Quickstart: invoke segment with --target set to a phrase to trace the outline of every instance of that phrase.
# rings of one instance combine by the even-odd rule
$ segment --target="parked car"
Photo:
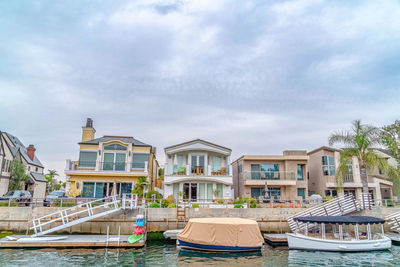
[[[14,190],[8,192],[1,197],[0,196],[0,200],[10,200],[14,202],[23,203],[27,206],[29,205],[32,199],[32,197],[29,191],[23,190]]]
[[[66,198],[68,196],[66,196],[64,191],[58,190],[59,191],[54,191],[48,194],[45,198],[43,204],[45,206],[50,206],[52,202],[56,199],[62,198]]]

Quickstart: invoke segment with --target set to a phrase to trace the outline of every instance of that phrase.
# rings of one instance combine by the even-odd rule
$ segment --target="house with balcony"
[[[308,157],[306,151],[300,150],[285,150],[282,155],[243,155],[232,163],[233,177],[233,185],[235,194],[235,198],[241,196],[252,197],[256,199],[262,198],[271,199],[276,201],[293,200],[303,200],[308,198],[308,187],[306,175],[308,171]]]
[[[164,193],[164,197],[172,196],[176,199],[185,199],[193,201],[211,201],[215,199],[233,199],[232,186],[232,171],[230,164],[231,149],[199,139],[198,139],[164,148],[165,154]]]
[[[73,197],[78,196],[94,198],[101,198],[114,195],[120,195],[131,192],[140,177],[146,177],[148,182],[147,188],[153,190],[158,178],[158,171],[159,167],[156,158],[156,148],[142,142],[130,136],[115,136],[107,135],[99,138],[95,138],[95,131],[92,120],[88,117],[86,127],[82,127],[82,138],[79,144],[79,159],[75,161],[67,159],[65,173],[69,187],[69,195]]]
[[[341,149],[332,148],[332,147],[323,146],[309,152],[308,153],[310,158],[309,163],[309,191],[310,195],[316,193],[322,196],[332,196],[334,197],[352,194],[358,198],[362,192],[362,186],[358,160],[355,156],[348,165],[348,173],[347,173],[344,181],[342,190],[338,190],[335,178],[336,170],[339,164]],[[387,199],[391,199],[393,195],[393,183],[387,179],[378,168],[368,171],[368,182],[369,192],[375,200]],[[374,151],[387,160],[389,164],[396,165],[396,160],[391,157],[388,151],[381,149],[374,149]]]

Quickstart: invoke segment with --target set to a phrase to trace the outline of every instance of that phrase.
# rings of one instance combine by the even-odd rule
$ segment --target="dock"
[[[123,248],[141,248],[145,246],[146,240],[146,234],[143,239],[137,242],[132,244],[128,243],[128,239],[129,235],[120,235],[120,239],[117,235],[110,235],[108,239],[106,235],[68,235],[68,238],[60,240],[48,241],[39,241],[25,242],[11,241],[6,238],[0,239],[0,248],[67,248]],[[29,237],[31,236],[15,235],[12,237],[21,238]]]
[[[288,246],[288,242],[287,239],[286,234],[264,234],[264,239],[266,243],[273,247],[286,246]]]

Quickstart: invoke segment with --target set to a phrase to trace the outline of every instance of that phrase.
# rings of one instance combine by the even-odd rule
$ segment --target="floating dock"
[[[146,234],[141,240],[137,242],[132,244],[128,243],[128,239],[129,235],[110,235],[107,240],[107,235],[69,235],[66,239],[49,241],[33,241],[25,242],[11,241],[5,237],[5,238],[0,239],[0,248],[65,248],[108,248],[141,248],[145,246],[146,240]],[[26,238],[31,236],[15,235],[12,237],[19,238]]]
[[[288,246],[288,242],[287,239],[286,234],[264,234],[264,239],[266,243],[273,247],[286,246]]]

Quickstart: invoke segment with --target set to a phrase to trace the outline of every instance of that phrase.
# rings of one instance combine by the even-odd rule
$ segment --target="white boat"
[[[18,237],[8,236],[6,237],[9,241],[24,242],[41,242],[54,241],[66,239],[69,237],[67,236],[51,236],[33,237]]]
[[[177,229],[175,230],[168,230],[163,233],[163,236],[167,239],[175,239],[178,237],[176,237],[179,233],[183,231],[183,229]]]
[[[286,233],[287,237],[289,249],[312,250],[328,251],[349,252],[382,250],[391,248],[391,239],[384,235],[383,225],[385,221],[378,218],[366,216],[311,216],[307,217],[298,217],[293,219],[304,226],[304,233],[297,232],[295,233]],[[375,228],[379,227],[379,233],[373,233],[370,226],[376,224]],[[364,227],[365,231],[361,231]]]

